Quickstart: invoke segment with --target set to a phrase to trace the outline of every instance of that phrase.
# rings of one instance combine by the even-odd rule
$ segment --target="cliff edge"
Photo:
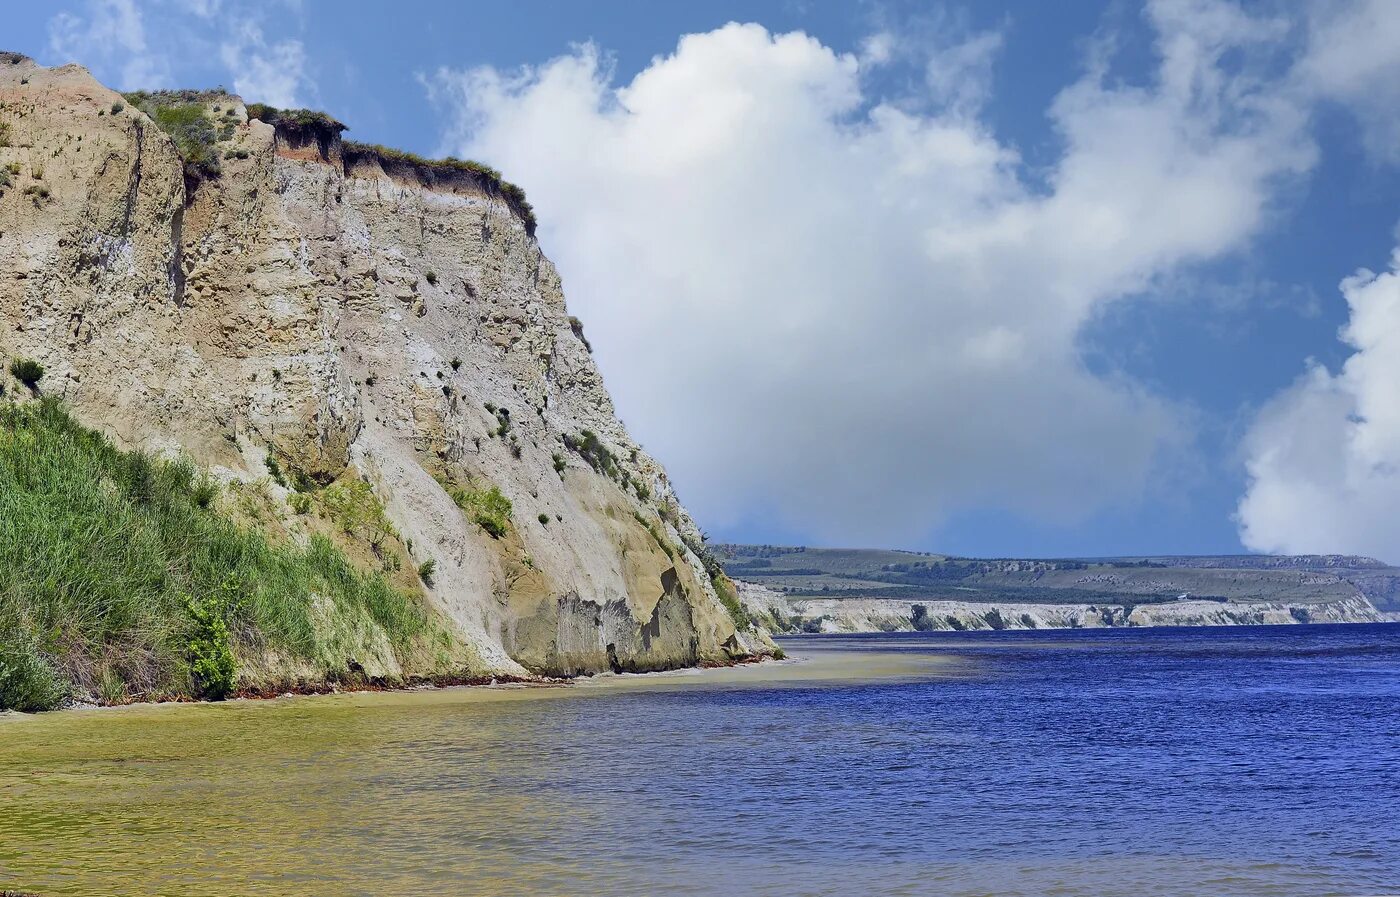
[[[39,361],[46,374],[37,388],[122,447],[166,457],[185,455],[226,485],[225,511],[256,521],[271,537],[304,543],[322,530],[425,605],[451,646],[429,663],[360,640],[358,653],[327,664],[394,677],[451,665],[481,675],[571,675],[609,670],[643,671],[740,660],[773,651],[765,632],[748,624],[661,466],[635,443],[617,418],[578,321],[567,314],[559,276],[534,239],[534,215],[521,193],[483,165],[433,161],[342,141],[343,126],[326,117],[251,106],[221,91],[118,95],[77,65],[48,68],[6,53],[0,70],[0,355]],[[246,682],[335,673],[244,645]],[[377,534],[336,513],[342,495],[357,496],[385,522]],[[239,490],[261,494],[259,508],[229,500]],[[26,397],[13,380],[7,395]]]

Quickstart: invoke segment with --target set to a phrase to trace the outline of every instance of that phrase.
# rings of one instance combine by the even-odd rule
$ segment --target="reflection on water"
[[[1400,751],[1400,627],[1292,627],[1273,630],[1087,634],[990,633],[794,641],[786,646],[805,662],[644,677],[603,677],[568,688],[469,689],[63,713],[0,721],[0,885],[45,894],[432,895],[819,894],[1347,894],[1400,890],[1400,839],[1393,825],[1400,795],[1393,773]]]

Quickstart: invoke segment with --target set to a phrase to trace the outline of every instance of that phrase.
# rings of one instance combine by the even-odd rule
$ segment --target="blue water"
[[[949,633],[789,639],[784,645],[800,662],[671,677],[616,678],[568,689],[349,696],[53,715],[0,726],[0,884],[50,895],[867,895],[1400,895],[1400,625],[1314,626]]]
[[[608,752],[608,773],[585,789],[642,821],[650,860],[692,875],[706,868],[731,870],[757,894],[1400,894],[1400,625],[1367,625],[882,635],[786,641],[789,650],[952,655],[959,661],[956,678],[757,690],[690,691],[619,699],[613,715],[592,718],[599,738],[625,720],[638,735]],[[709,817],[709,838],[697,844],[694,820]],[[702,745],[689,736],[709,732]]]

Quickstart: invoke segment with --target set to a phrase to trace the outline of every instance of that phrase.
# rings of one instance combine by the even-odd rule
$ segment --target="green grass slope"
[[[238,525],[219,512],[220,487],[187,461],[161,461],[140,453],[120,451],[99,434],[80,426],[55,399],[24,403],[0,402],[0,709],[49,709],[73,695],[105,702],[185,696],[220,697],[233,687],[245,660],[273,655],[328,676],[344,669],[368,631],[400,653],[429,635],[432,625],[420,601],[392,588],[380,575],[361,572],[326,538],[314,535],[307,544],[275,543],[255,528]]]

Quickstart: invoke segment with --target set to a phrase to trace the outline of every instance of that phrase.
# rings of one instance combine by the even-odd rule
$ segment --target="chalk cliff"
[[[47,370],[40,391],[63,399],[79,418],[129,448],[187,455],[229,484],[257,484],[272,508],[263,526],[292,541],[326,526],[312,504],[319,489],[348,482],[365,483],[393,530],[361,555],[384,568],[429,606],[454,644],[439,655],[480,674],[577,674],[611,669],[641,671],[744,659],[773,650],[766,634],[726,607],[714,583],[726,586],[661,466],[632,440],[616,415],[578,321],[567,314],[560,277],[535,240],[533,214],[521,195],[488,170],[346,143],[330,118],[282,114],[218,92],[123,98],[76,65],[48,68],[8,53],[0,69],[0,356],[36,358]],[[348,666],[390,677],[424,671],[434,664],[395,655],[368,628]],[[246,664],[247,677],[316,673],[263,657]],[[149,113],[158,107],[178,112],[158,124]],[[430,574],[407,575],[429,561]]]

